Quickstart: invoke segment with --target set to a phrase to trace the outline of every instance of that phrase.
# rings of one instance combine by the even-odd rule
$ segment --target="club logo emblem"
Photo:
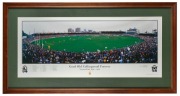
[[[157,67],[158,66],[154,65],[152,67],[152,72],[157,72]]]
[[[27,66],[25,64],[22,69],[23,74],[24,73],[27,73],[28,71]]]
[[[89,71],[89,75],[91,75],[91,71]]]

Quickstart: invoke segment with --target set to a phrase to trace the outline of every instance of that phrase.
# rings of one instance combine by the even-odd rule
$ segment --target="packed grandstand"
[[[50,64],[51,63],[55,63],[59,64],[60,63],[64,64],[69,63],[107,63],[111,64],[112,63],[157,63],[157,52],[158,40],[157,35],[151,34],[127,34],[123,32],[103,32],[101,33],[88,33],[84,34],[80,33],[48,33],[34,34],[25,38],[22,39],[22,53],[23,63],[43,64],[44,63]],[[69,36],[69,37],[74,36],[102,36],[100,35],[111,36],[125,36],[138,38],[142,40],[142,42],[131,44],[131,45],[120,48],[118,48],[106,49],[106,45],[105,47],[104,45],[105,49],[91,52],[91,51],[74,52],[66,50],[53,50],[51,47],[53,46],[48,46],[46,49],[44,43],[39,43],[40,40],[43,40],[51,38],[59,38]],[[80,43],[79,46],[81,46]],[[89,45],[92,46],[94,45]]]

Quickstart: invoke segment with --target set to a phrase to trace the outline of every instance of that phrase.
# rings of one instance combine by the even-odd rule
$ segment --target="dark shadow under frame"
[[[116,2],[112,3],[66,3],[17,3],[13,2],[15,3],[3,3],[3,93],[176,93],[177,91],[177,3],[175,2],[166,2],[156,3],[150,2],[146,3],[142,2],[138,3],[133,2],[129,3],[120,3]],[[172,11],[171,18],[172,23],[171,26],[171,75],[171,87],[169,88],[8,88],[8,9],[10,9],[11,8],[171,8],[171,13]]]

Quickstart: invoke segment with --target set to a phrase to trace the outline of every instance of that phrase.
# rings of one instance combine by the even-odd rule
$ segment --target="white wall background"
[[[1,43],[0,45],[3,45],[3,27],[2,29],[3,25],[3,16],[2,18],[3,12],[3,5],[2,7],[3,2],[95,2],[99,1],[104,2],[178,2],[178,6],[179,6],[180,4],[179,3],[180,1],[178,0],[0,0],[0,21],[1,19],[0,26],[1,33],[0,36],[0,43]],[[0,46],[1,50],[0,51],[0,71],[1,69],[0,74],[0,79],[1,77],[0,86],[0,96],[28,96],[32,96],[32,94],[2,94],[2,83],[3,85],[2,76],[2,63],[3,58],[2,53],[3,55],[2,51],[3,52],[2,46]],[[180,91],[179,93],[178,91],[177,94],[146,94],[145,96],[178,96],[180,95]],[[180,47],[180,35],[179,33],[180,29],[178,26],[177,29],[178,27],[177,34],[177,40],[178,44],[177,45],[177,49],[179,49]],[[61,94],[33,94],[33,96],[49,96],[53,95],[58,96]],[[121,95],[124,96],[143,96],[145,95],[143,94],[120,94]],[[178,58],[180,54],[179,55],[178,53],[180,53],[180,50],[177,50],[177,59],[177,64],[180,63],[180,59]],[[100,94],[102,96],[110,96],[114,95],[119,96],[119,95],[119,94]],[[74,96],[83,96],[81,95],[85,96],[85,95],[85,94],[77,94]],[[179,11],[180,9],[179,7],[178,8],[178,12],[176,13],[178,13],[177,17],[179,17],[180,15]],[[178,66],[177,73],[178,73],[180,73],[180,66]],[[177,91],[180,89],[180,85],[179,82],[177,83],[178,87]],[[179,74],[177,74],[178,76],[177,82],[178,81],[180,81],[180,79]],[[96,96],[97,94],[96,95],[92,94],[88,94],[88,95],[89,96]],[[178,18],[178,22],[177,26],[179,25],[180,21]],[[64,94],[67,96],[67,95],[69,96],[73,94]],[[87,96],[87,95],[86,93],[86,96]]]

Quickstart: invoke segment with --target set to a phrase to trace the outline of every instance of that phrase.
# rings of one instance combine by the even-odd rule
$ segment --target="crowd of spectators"
[[[47,64],[52,63],[157,63],[157,45],[157,37],[147,36],[136,36],[144,41],[140,43],[132,45],[133,46],[125,47],[120,49],[106,50],[94,52],[84,52],[80,53],[61,51],[55,51],[41,48],[40,46],[32,44],[30,43],[34,40],[32,39],[25,39],[23,40],[22,55],[23,59],[23,63],[49,63]]]

